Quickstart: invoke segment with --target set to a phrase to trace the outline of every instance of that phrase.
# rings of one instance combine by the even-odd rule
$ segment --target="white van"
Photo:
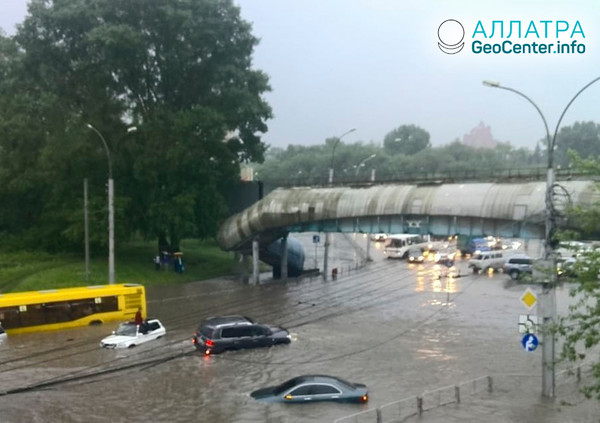
[[[473,273],[477,273],[481,271],[486,271],[491,268],[496,271],[502,269],[504,264],[505,264],[506,258],[501,250],[493,250],[475,253],[469,261],[469,268],[472,268]]]

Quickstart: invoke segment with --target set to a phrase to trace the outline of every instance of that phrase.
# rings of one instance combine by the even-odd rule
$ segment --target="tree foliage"
[[[561,128],[557,135],[555,155],[556,163],[562,166],[567,166],[569,163],[569,151],[575,151],[582,159],[600,157],[600,124],[592,122],[575,122],[573,125]]]
[[[597,349],[600,343],[600,250],[596,248],[583,250],[576,253],[577,258],[570,275],[570,296],[575,300],[569,308],[569,313],[559,319],[557,330],[563,341],[561,358],[573,362],[587,362],[592,366],[593,381],[584,384],[582,391],[589,397],[594,397],[600,400],[600,361],[598,357]],[[568,218],[577,222],[580,230],[575,232],[562,233],[562,239],[596,239],[600,233],[600,202],[590,207],[580,207],[572,208],[568,213]],[[576,169],[592,175],[600,175],[600,157],[587,155],[585,159],[571,149],[568,153],[570,157],[570,164]]]
[[[0,38],[0,90],[0,161],[2,165],[0,196],[9,206],[0,213],[0,230],[14,235],[32,233],[52,241],[55,248],[63,248],[81,241],[83,219],[75,218],[81,211],[81,185],[84,177],[89,177],[92,209],[92,227],[106,227],[105,207],[107,159],[101,140],[85,126],[90,122],[103,136],[109,148],[113,166],[118,241],[135,232],[160,239],[176,249],[183,237],[208,237],[214,234],[224,211],[223,193],[236,181],[241,161],[263,161],[266,148],[259,135],[267,130],[266,122],[271,116],[271,109],[261,96],[269,89],[267,75],[252,68],[252,54],[257,40],[231,0],[31,0],[28,15],[13,38]],[[137,126],[138,132],[127,134],[128,126]],[[97,242],[106,242],[103,230]],[[25,203],[29,213],[19,212]]]
[[[425,130],[417,126],[410,124],[412,125],[403,125],[391,131],[385,136],[383,141],[384,149],[390,154],[396,154],[413,155],[427,148],[431,147],[429,133]]]
[[[339,143],[336,147],[334,161],[334,182],[351,181],[364,181],[369,180],[374,169],[376,181],[381,181],[423,177],[430,175],[444,173],[456,173],[457,176],[478,174],[513,168],[534,167],[542,165],[532,152],[523,148],[515,148],[507,144],[501,144],[494,149],[473,148],[456,141],[446,145],[424,149],[412,156],[400,153],[390,154],[388,150],[373,143],[358,142],[350,144]],[[321,145],[307,146],[289,146],[285,149],[278,148],[269,150],[264,163],[256,168],[259,179],[272,183],[326,183],[332,154],[332,142]],[[363,166],[356,171],[362,162]]]

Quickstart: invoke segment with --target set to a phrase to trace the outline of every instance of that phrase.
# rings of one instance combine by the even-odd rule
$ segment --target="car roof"
[[[532,259],[533,258],[525,254],[515,254],[511,256],[510,255],[509,260],[515,258],[521,258]]]
[[[247,317],[238,315],[233,315],[229,316],[218,316],[209,318],[205,320],[202,324],[202,326],[209,326],[216,327],[225,325],[244,324],[254,324],[253,320]]]
[[[294,380],[296,384],[300,384],[309,382],[318,383],[328,383],[335,382],[343,384],[349,387],[354,387],[353,384],[344,380],[334,376],[324,375],[308,375],[304,375],[298,376],[290,380]]]

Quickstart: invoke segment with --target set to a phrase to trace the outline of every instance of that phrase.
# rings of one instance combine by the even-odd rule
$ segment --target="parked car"
[[[229,350],[264,347],[280,344],[289,344],[291,341],[291,337],[288,331],[280,327],[259,324],[248,318],[243,316],[223,316],[210,318],[202,322],[194,334],[192,341],[197,350],[204,352],[205,355],[216,354]]]
[[[522,276],[522,274],[532,274],[533,270],[533,264],[534,260],[530,257],[526,255],[522,254],[518,254],[509,258],[506,262],[503,267],[503,272],[510,275],[511,279],[516,280]]]
[[[103,339],[100,343],[101,348],[110,348],[108,349],[119,348],[130,348],[160,338],[166,334],[166,329],[158,319],[150,319],[138,325],[133,322],[129,322],[121,323],[117,329],[109,336]]]
[[[477,273],[481,271],[486,271],[490,269],[498,270],[503,268],[506,259],[503,254],[502,250],[492,250],[483,252],[475,253],[469,261],[469,266],[473,271],[473,273]]]
[[[351,383],[336,377],[323,375],[302,375],[289,380],[279,385],[260,389],[250,393],[254,399],[265,402],[302,403],[320,401],[332,401],[366,403],[368,400],[368,393],[366,385],[358,383]]]
[[[7,337],[5,330],[0,323],[0,340],[1,340]]]
[[[425,259],[424,254],[421,248],[412,248],[408,250],[408,255],[407,259],[409,263],[423,263]]]

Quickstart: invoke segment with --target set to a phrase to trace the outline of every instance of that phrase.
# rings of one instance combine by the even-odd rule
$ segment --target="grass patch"
[[[140,283],[144,285],[177,284],[235,274],[238,265],[233,258],[233,253],[225,252],[220,249],[214,240],[203,241],[193,240],[184,240],[181,246],[185,270],[182,274],[164,270],[156,271],[153,260],[156,254],[156,242],[136,241],[118,247],[115,252],[115,265],[116,283]],[[87,282],[85,276],[85,260],[83,255],[63,254],[53,255],[41,252],[1,252],[0,257],[0,292],[11,292],[102,284],[106,284],[108,280],[108,259],[106,255],[90,258],[90,276]]]

